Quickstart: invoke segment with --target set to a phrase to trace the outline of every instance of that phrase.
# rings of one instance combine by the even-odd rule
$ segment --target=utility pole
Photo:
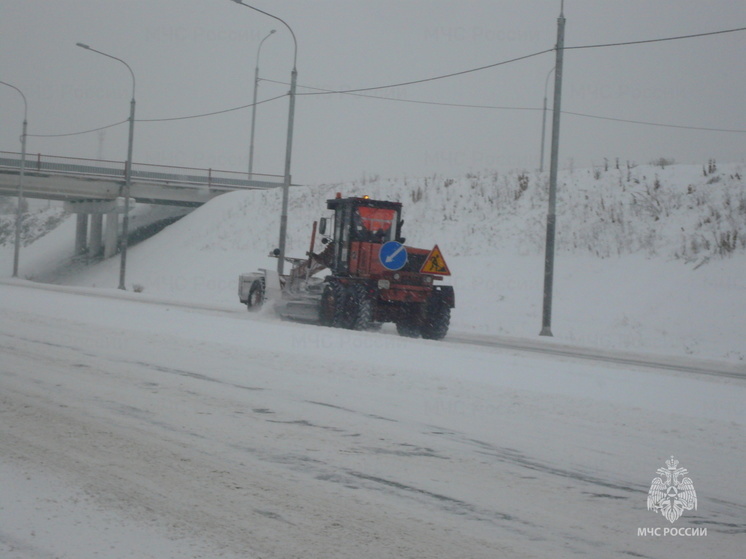
[[[26,151],[27,129],[27,120],[28,106],[26,97],[23,92],[12,84],[0,81],[0,84],[8,86],[20,94],[23,100],[24,106],[24,116],[22,126],[21,144],[22,148],[18,186],[17,203],[15,222],[14,257],[13,264],[13,278],[18,277],[20,246],[21,244],[23,209],[24,209],[24,192],[23,194],[24,182]]]
[[[288,210],[289,187],[291,183],[291,156],[293,136],[297,73],[295,64],[291,74],[291,86],[289,94],[289,108],[288,125],[284,174],[284,182],[283,187],[279,245],[280,253],[278,256],[278,273],[281,277],[284,272],[284,262],[286,249]]]
[[[274,15],[244,3],[242,0],[232,0],[233,2],[270,17],[282,23],[290,32],[294,42],[294,53],[293,68],[291,74],[291,84],[289,94],[289,108],[284,173],[284,180],[282,194],[282,205],[280,223],[278,266],[278,273],[281,277],[284,272],[284,265],[287,233],[289,188],[291,183],[291,160],[293,136],[296,91],[297,77],[297,63],[298,45],[296,37],[291,27],[282,19]]]
[[[549,187],[549,204],[547,218],[543,305],[542,329],[539,335],[546,336],[552,336],[551,325],[554,264],[556,221],[556,196],[558,165],[561,102],[563,67],[564,35],[565,24],[564,9],[564,0],[562,0],[560,15],[557,21],[557,36],[553,115],[550,172]]]
[[[13,273],[13,277],[18,277],[19,265],[19,259],[22,229],[22,216],[25,208],[23,187],[24,187],[25,162],[26,156],[27,128],[27,117],[25,111],[23,120],[21,141],[22,147],[21,163],[18,186],[18,204],[16,213],[15,228],[14,250]],[[24,96],[24,103],[26,102]]]
[[[554,68],[552,68],[546,77],[545,82],[545,86],[543,102],[542,119],[541,147],[540,154],[540,165],[539,172],[543,174],[544,168],[544,160],[545,138],[546,119],[547,105],[547,91],[549,78],[554,71]]]
[[[133,91],[130,106],[128,143],[127,161],[125,170],[124,209],[122,227],[121,254],[119,286],[119,290],[126,290],[125,282],[127,251],[128,247],[130,200],[132,169],[132,161],[133,141],[136,101],[135,101],[134,78],[133,73]]]

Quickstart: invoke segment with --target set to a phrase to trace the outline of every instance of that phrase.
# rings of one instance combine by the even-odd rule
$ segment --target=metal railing
[[[137,163],[132,164],[132,181],[174,187],[205,187],[215,190],[224,190],[270,188],[274,186],[281,186],[284,176],[254,173],[254,179],[249,181],[246,173],[222,170]],[[66,157],[36,154],[26,156],[25,172],[107,179],[121,181],[125,181],[125,162]],[[21,154],[17,153],[0,151],[0,169],[16,170],[20,171]]]

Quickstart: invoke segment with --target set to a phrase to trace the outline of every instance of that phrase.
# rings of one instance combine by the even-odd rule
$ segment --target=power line
[[[479,67],[447,74],[416,80],[387,85],[353,89],[343,90],[328,90],[311,93],[300,93],[296,95],[324,95],[338,93],[342,93],[349,94],[367,91],[392,88],[429,82],[453,77],[481,71],[535,57],[555,50],[550,48],[527,55]]]
[[[360,92],[391,88],[428,82],[476,72],[532,58],[550,52],[555,49],[546,49],[541,51],[504,61],[453,73],[389,85],[345,90],[326,90],[318,88],[307,87],[307,89],[314,89],[318,91],[306,93],[300,93],[296,95],[306,95],[355,94]],[[239,107],[195,115],[156,119],[137,119],[136,122],[159,122],[183,120],[217,115],[251,107],[255,104],[248,104]],[[122,124],[121,122],[115,124],[90,130],[66,134],[44,135],[33,135],[39,137],[57,137],[78,135],[92,132]],[[256,105],[276,100],[288,94],[284,94],[256,103]],[[265,81],[276,83],[284,83],[278,81],[270,80]]]
[[[357,93],[349,93],[339,92],[347,95],[373,99],[416,104],[489,110],[533,111],[534,113],[545,109],[538,107],[525,107],[490,105],[483,105],[416,100],[392,97],[386,97]],[[728,129],[659,123],[646,121],[619,118],[569,111],[561,111],[562,114],[586,118],[605,120],[617,122],[660,127],[705,131],[733,133],[746,133],[746,130],[734,129]],[[333,92],[335,91],[303,85],[297,87],[326,92]],[[288,85],[284,82],[266,79],[263,81],[279,84]]]
[[[102,130],[114,127],[128,122],[129,118],[119,122],[104,126],[88,130],[70,133],[56,134],[28,134],[29,137],[45,137],[49,138],[58,137],[72,136],[85,134]]]
[[[414,104],[441,106],[459,108],[469,108],[487,110],[540,111],[545,109],[538,107],[525,107],[455,103],[429,101],[377,96],[358,93],[350,93],[302,85],[298,87],[328,93],[338,93],[365,98]],[[569,111],[560,111],[564,114],[580,117],[625,123],[658,127],[731,133],[746,133],[746,129],[728,129],[659,123],[646,121],[619,118]],[[250,108],[252,104],[234,108],[195,115],[157,119],[137,119],[136,122],[161,122],[200,118]],[[62,137],[80,135],[115,127],[128,122],[127,119],[116,123],[84,131],[62,134],[28,134],[29,137]],[[256,103],[258,104],[269,102],[285,97],[287,93]],[[262,80],[268,82],[283,85],[288,85],[284,82],[267,79]]]
[[[381,86],[332,91],[328,90],[312,93],[302,93],[297,95],[323,95],[337,93],[346,93],[350,94],[360,92],[399,87],[429,82],[481,71],[508,64],[524,60],[554,51],[556,48],[550,48],[527,55],[467,70],[441,75],[423,79]],[[625,42],[602,44],[583,45],[570,47],[564,47],[564,50],[599,48],[622,46],[660,42],[696,38],[701,37],[735,32],[746,31],[746,27],[694,34],[662,38]]]
[[[159,122],[174,121],[206,117],[240,110],[254,106],[253,103],[237,107],[194,115],[189,115],[180,117],[176,117],[155,119],[136,119],[135,122]],[[76,132],[60,134],[28,134],[29,137],[45,137],[49,138],[73,136],[86,134],[114,127],[128,122],[128,119],[112,124],[88,130]],[[287,96],[287,94],[283,94],[272,98],[257,102],[256,105],[270,102]]]
[[[627,123],[659,127],[694,130],[733,133],[746,133],[746,129],[726,129],[706,127],[701,127],[686,125],[681,125],[658,123],[610,117],[582,113],[569,111],[562,111],[560,113],[575,116],[596,119]]]
[[[737,32],[746,31],[746,27],[709,32],[663,38],[613,43],[585,45],[578,46],[564,47],[564,50],[570,50],[611,47],[635,45],[677,40],[688,39],[709,36]]]
[[[458,103],[443,102],[416,100],[392,97],[386,97],[366,94],[332,90],[304,85],[297,85],[299,87],[325,93],[336,93],[359,97],[382,100],[394,101],[406,103],[464,108],[491,109],[496,110],[512,110],[539,111],[544,110],[540,108],[507,106],[481,105]],[[285,82],[261,78],[263,81],[283,85],[289,85]]]
[[[228,109],[193,115],[178,117],[151,119],[139,119],[135,122],[160,122],[185,120],[217,115],[249,108],[255,105],[258,105],[270,102],[287,96],[289,94],[286,93],[281,95],[254,103]]]
[[[517,58],[472,69],[433,77],[424,79],[383,86],[342,90],[330,90],[306,86],[299,86],[308,89],[315,89],[314,93],[301,93],[297,95],[325,95],[337,93],[384,100],[428,105],[499,110],[539,111],[544,109],[527,107],[511,107],[438,102],[366,95],[360,92],[392,88],[438,80],[480,71],[523,60],[544,54],[556,49],[548,49]],[[736,32],[746,31],[746,27],[739,28],[645,40],[564,47],[564,50],[572,50],[626,46],[696,38]],[[561,111],[565,114],[582,117],[649,126],[732,133],[746,133],[746,130],[727,129],[658,123],[637,120],[616,118],[569,111]],[[264,80],[273,83],[284,83],[278,81],[270,80]]]
[[[386,85],[342,90],[329,90],[307,86],[300,86],[309,89],[314,89],[314,92],[300,93],[296,95],[312,96],[336,94],[345,94],[378,99],[419,104],[499,110],[529,110],[534,111],[543,109],[523,107],[507,107],[434,102],[381,97],[361,94],[362,92],[393,88],[424,83],[469,74],[525,60],[551,52],[556,48],[550,48],[523,56],[471,69],[415,80]],[[646,40],[564,47],[564,50],[572,50],[626,46],[687,39],[746,31],[746,27]],[[569,112],[565,113],[576,116],[645,125],[696,130],[741,133],[746,132],[742,130],[725,129],[664,124]],[[247,104],[238,107],[194,115],[155,119],[140,119],[135,122],[165,122],[208,117],[244,109],[255,105]],[[28,134],[33,137],[62,137],[80,135],[98,131],[117,126],[128,121],[124,120],[116,123],[84,131],[61,134]],[[286,97],[287,93],[255,103],[258,105]],[[275,83],[284,83],[271,80],[264,80]]]

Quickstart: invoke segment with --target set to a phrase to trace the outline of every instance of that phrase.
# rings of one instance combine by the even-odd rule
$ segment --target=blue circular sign
[[[407,252],[405,246],[396,241],[389,241],[382,245],[379,252],[379,259],[382,265],[386,268],[393,271],[399,270],[404,267],[407,262],[408,258]]]

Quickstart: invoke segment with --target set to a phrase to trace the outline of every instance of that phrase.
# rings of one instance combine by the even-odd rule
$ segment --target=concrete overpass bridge
[[[23,197],[63,201],[68,210],[77,214],[75,249],[78,254],[86,251],[95,257],[102,253],[107,258],[115,253],[119,228],[119,216],[122,212],[121,199],[125,184],[125,162],[85,159],[36,154],[26,156],[23,185]],[[132,163],[130,198],[141,203],[196,207],[223,193],[236,190],[265,189],[282,186],[284,177],[277,175],[253,174],[250,181],[246,173],[219,170]],[[21,153],[0,152],[0,196],[17,196],[21,165]],[[106,227],[102,224],[106,215]]]

